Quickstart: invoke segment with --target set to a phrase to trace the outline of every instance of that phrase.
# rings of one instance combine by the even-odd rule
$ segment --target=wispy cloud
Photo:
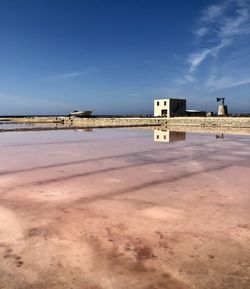
[[[218,78],[217,75],[212,75],[208,80],[206,83],[206,86],[210,88],[212,89],[210,90],[215,90],[229,88],[244,85],[250,84],[250,77],[240,79],[228,77],[224,77]]]
[[[78,77],[84,74],[80,72],[72,72],[70,73],[61,74],[55,75],[50,77],[50,79],[66,79]]]
[[[193,31],[196,41],[197,46],[201,47],[189,55],[187,59],[188,69],[183,78],[186,82],[193,82],[195,79],[194,75],[197,69],[209,58],[216,58],[222,49],[234,44],[240,38],[250,34],[250,0],[228,0],[218,4],[209,6],[201,12],[201,14],[197,22],[197,26]]]
[[[85,74],[89,74],[88,73],[78,72],[71,72],[69,73],[57,74],[42,78],[44,79],[53,80],[63,80],[70,79],[74,78],[79,77]]]
[[[195,32],[195,34],[197,38],[201,38],[206,35],[209,31],[210,30],[206,27],[199,27]]]
[[[155,61],[149,60],[145,60],[145,62],[143,63],[150,65],[156,64],[155,63]]]
[[[196,68],[205,60],[212,51],[212,49],[204,49],[204,50],[194,53],[190,55],[187,61],[189,65],[189,72],[191,73],[195,72]]]
[[[200,20],[206,23],[206,22],[209,23],[217,21],[218,18],[222,16],[223,16],[224,13],[226,8],[234,1],[228,0],[230,1],[225,2],[215,5],[211,5],[207,7],[207,8],[202,11],[201,15]]]
[[[198,20],[198,24],[196,29],[194,30],[194,34],[197,38],[202,39],[206,36],[210,36],[209,42],[211,38],[218,41],[233,37],[233,36],[238,35],[236,36],[247,34],[249,33],[249,10],[250,0],[228,0],[216,5],[212,5],[208,7],[202,11],[201,16]]]
[[[189,72],[191,73],[195,72],[195,71],[199,65],[201,65],[208,57],[212,55],[212,56],[216,57],[221,49],[227,46],[231,43],[232,40],[230,39],[221,39],[221,42],[217,45],[213,47],[209,48],[206,48],[198,52],[194,53],[190,55],[187,61],[189,65]]]
[[[59,74],[52,75],[47,77],[43,77],[43,79],[52,80],[64,80],[71,79],[83,76],[91,73],[96,69],[93,67],[83,71],[71,72]]]
[[[182,84],[191,83],[195,81],[195,79],[193,75],[189,73],[185,74],[182,78],[176,80],[177,85],[178,84]]]

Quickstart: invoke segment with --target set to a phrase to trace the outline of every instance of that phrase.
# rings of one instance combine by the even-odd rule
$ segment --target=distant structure
[[[167,142],[165,143],[180,141],[184,141],[186,137],[186,133],[185,132],[181,132],[165,130],[155,129],[154,132],[154,141],[157,142]]]
[[[187,116],[196,117],[202,117],[206,116],[206,112],[205,111],[193,110],[186,110],[186,114]]]
[[[225,97],[220,97],[222,98],[217,98],[217,102],[220,102],[221,100],[221,104],[219,104],[218,109],[218,116],[228,116],[228,109],[226,104],[225,106]]]
[[[186,99],[179,99],[167,98],[165,99],[158,99],[154,100],[154,116],[157,117],[168,117],[181,116],[185,116],[186,114]]]

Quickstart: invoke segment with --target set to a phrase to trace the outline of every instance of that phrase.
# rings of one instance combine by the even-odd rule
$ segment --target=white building
[[[185,116],[186,112],[186,99],[174,99],[170,98],[168,99],[158,99],[154,100],[154,116],[157,117],[168,117],[181,116]]]
[[[156,129],[155,131],[154,129],[154,141],[157,142],[167,142],[167,143],[171,142],[180,141],[184,141],[186,137],[186,133],[185,132],[181,132],[165,130]]]

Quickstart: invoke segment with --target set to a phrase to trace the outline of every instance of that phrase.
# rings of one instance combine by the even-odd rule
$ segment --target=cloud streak
[[[205,85],[208,87],[212,87],[212,90],[216,90],[221,89],[230,88],[243,85],[247,85],[250,84],[250,77],[242,79],[236,79],[228,77],[217,78],[217,76],[216,75],[212,75]]]
[[[42,79],[53,80],[65,80],[72,79],[86,75],[87,75],[91,73],[95,70],[94,66],[93,68],[89,68],[88,70],[84,71],[73,72],[58,74],[50,76],[44,78]]]
[[[202,11],[201,16],[198,20],[198,27],[194,31],[194,35],[200,40],[204,39],[205,36],[209,36],[213,38],[218,41],[235,36],[243,35],[249,33],[249,10],[250,0],[227,0],[227,1],[217,5],[212,5],[208,7]]]
[[[238,39],[250,34],[250,0],[229,0],[215,5],[211,5],[202,11],[197,23],[197,27],[193,32],[196,40],[196,44],[201,47],[187,57],[188,71],[184,76],[185,82],[194,82],[195,78],[194,75],[198,68],[208,59],[217,57],[222,49],[234,44]]]
[[[69,73],[59,74],[50,76],[45,78],[45,79],[52,80],[65,80],[74,78],[79,77],[85,74],[89,74],[88,73],[78,72],[71,72]]]
[[[68,79],[78,77],[84,74],[80,72],[71,72],[73,73],[68,73],[56,75],[51,77],[51,79]]]
[[[221,49],[229,45],[232,41],[231,39],[222,39],[220,43],[218,45],[211,48],[207,48],[201,51],[194,53],[190,55],[187,62],[188,62],[189,66],[189,71],[190,73],[194,73],[198,67],[199,66],[210,56],[212,55],[212,56],[216,57]]]

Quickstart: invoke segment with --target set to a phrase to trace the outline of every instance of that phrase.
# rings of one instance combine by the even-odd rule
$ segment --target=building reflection
[[[154,132],[154,141],[157,142],[166,142],[166,143],[178,141],[184,141],[186,138],[186,132],[182,132],[166,130],[155,129]]]

